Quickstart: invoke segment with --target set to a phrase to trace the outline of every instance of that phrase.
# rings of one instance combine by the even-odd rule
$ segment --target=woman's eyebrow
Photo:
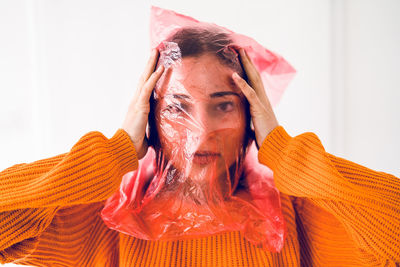
[[[209,95],[211,98],[222,97],[228,95],[235,95],[239,97],[240,99],[240,95],[238,93],[231,91],[223,91],[219,92],[216,92]]]
[[[173,98],[184,99],[190,99],[190,96],[183,94],[166,94],[166,95],[161,97],[161,99],[164,98],[168,98],[172,96]]]
[[[214,98],[221,97],[228,95],[234,95],[239,97],[240,99],[240,94],[237,93],[232,91],[219,91],[221,92],[216,92],[209,94],[210,98]],[[190,99],[191,97],[189,95],[183,94],[171,94],[173,98],[182,99]]]

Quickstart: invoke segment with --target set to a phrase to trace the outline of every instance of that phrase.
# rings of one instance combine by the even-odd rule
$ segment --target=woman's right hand
[[[144,72],[140,78],[136,92],[129,106],[128,111],[121,129],[125,130],[130,137],[136,150],[138,159],[143,158],[147,152],[148,147],[148,143],[146,135],[146,128],[148,121],[148,115],[150,111],[150,97],[153,89],[164,71],[164,67],[161,64],[156,71],[154,71],[159,55],[158,49],[154,49],[148,62]]]

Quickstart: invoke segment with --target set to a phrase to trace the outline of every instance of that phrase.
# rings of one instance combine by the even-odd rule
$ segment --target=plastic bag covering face
[[[277,252],[282,249],[286,235],[286,228],[281,209],[279,193],[273,182],[272,172],[266,167],[257,162],[257,150],[251,138],[250,121],[247,102],[230,77],[234,71],[240,72],[240,61],[232,43],[225,44],[223,39],[214,40],[223,47],[196,53],[197,49],[189,45],[192,54],[188,56],[187,46],[170,41],[170,35],[157,45],[160,52],[159,64],[163,64],[167,69],[153,90],[151,115],[153,123],[151,131],[157,133],[157,137],[145,157],[139,161],[139,169],[124,175],[118,192],[108,199],[101,214],[104,221],[108,227],[141,239],[152,240],[173,240],[197,238],[228,231],[241,231],[244,237],[250,242],[269,251]],[[221,30],[214,26],[204,25],[205,32],[217,33]],[[153,8],[153,12],[161,10]]]

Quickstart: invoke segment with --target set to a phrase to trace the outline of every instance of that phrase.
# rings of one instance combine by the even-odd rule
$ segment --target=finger
[[[248,55],[248,54],[245,49],[241,48],[239,51],[239,53],[244,62],[243,62],[247,68],[251,73],[254,77],[254,79],[259,79],[260,77],[259,73],[257,69],[252,61]]]
[[[250,85],[257,91],[258,86],[259,87],[261,80],[258,71],[248,56],[243,48],[240,48],[239,51],[240,58],[247,75],[248,76]]]
[[[248,85],[248,83],[235,72],[232,75],[232,77],[237,86],[239,87],[249,102],[251,106],[252,106],[257,109],[257,108],[261,108],[262,105],[254,89]]]
[[[262,102],[267,105],[270,105],[270,103],[267,95],[260,75],[257,69],[245,50],[242,48],[238,50],[241,57],[241,59],[243,59],[242,63],[245,68],[246,73],[249,79],[249,83],[251,87],[253,87]]]
[[[149,78],[154,71],[158,58],[159,54],[158,49],[153,49],[151,53],[151,55],[146,65],[145,69],[143,73],[139,79],[138,87],[139,91],[145,83]]]
[[[162,75],[164,71],[164,66],[162,65],[160,65],[155,72],[152,73],[149,78],[143,86],[143,87],[140,94],[140,99],[141,103],[147,103],[149,100],[152,92],[157,82],[160,78]]]
[[[157,89],[160,94],[160,95],[164,95],[166,92],[168,88],[169,83],[172,76],[172,69],[174,69],[170,67],[164,71],[162,81],[161,79],[159,85]]]

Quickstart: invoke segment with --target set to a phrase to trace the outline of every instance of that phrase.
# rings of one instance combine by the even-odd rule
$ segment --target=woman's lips
[[[220,157],[220,154],[218,153],[207,151],[199,151],[194,154],[193,161],[195,164],[204,165],[209,164],[213,162],[219,157]]]

